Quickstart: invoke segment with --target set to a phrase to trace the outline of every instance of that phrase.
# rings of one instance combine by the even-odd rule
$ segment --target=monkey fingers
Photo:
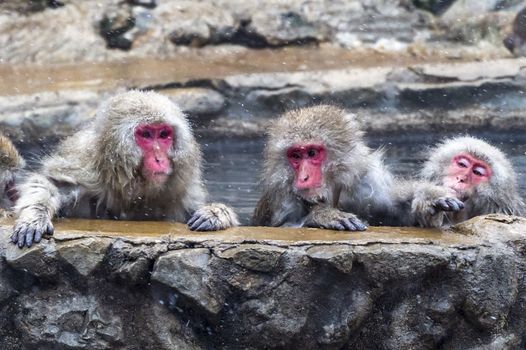
[[[19,248],[23,248],[24,246],[31,247],[33,242],[38,243],[41,239],[43,234],[52,235],[54,231],[54,229],[51,222],[40,224],[37,222],[25,223],[27,222],[21,222],[16,224],[16,225],[11,236],[11,240],[13,244],[17,244]]]
[[[196,212],[189,221],[188,224],[190,230],[195,231],[206,231],[217,230],[217,225],[215,222],[215,217],[207,217],[206,215],[202,215],[201,213]]]
[[[435,203],[435,208],[439,210],[446,211],[450,211],[457,212],[464,208],[464,203],[461,201],[455,198],[448,197],[446,198],[439,198]]]

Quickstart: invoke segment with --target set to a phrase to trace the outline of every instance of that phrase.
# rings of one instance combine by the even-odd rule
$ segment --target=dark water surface
[[[205,170],[205,176],[211,200],[224,202],[235,208],[244,224],[248,224],[254,208],[260,193],[258,186],[262,163],[262,151],[264,147],[265,139],[250,140],[242,139],[222,139],[209,142],[201,142],[206,161]],[[383,147],[385,151],[385,159],[391,170],[399,176],[410,177],[417,173],[424,159],[426,147],[433,145],[446,136],[454,136],[456,135],[436,134],[407,135],[402,133],[394,137],[369,137],[368,144],[374,148]],[[506,153],[511,160],[519,176],[519,185],[522,196],[526,198],[526,181],[522,178],[526,173],[526,135],[512,134],[496,134],[474,133],[471,135],[481,137],[498,147]]]

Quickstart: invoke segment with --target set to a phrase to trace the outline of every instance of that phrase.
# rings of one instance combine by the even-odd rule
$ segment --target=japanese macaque
[[[51,219],[56,215],[74,217],[154,220],[173,220],[188,223],[190,229],[200,231],[224,229],[238,224],[237,217],[230,208],[222,204],[203,205],[207,196],[202,177],[202,158],[200,149],[193,135],[186,117],[177,106],[166,97],[154,92],[129,91],[115,96],[101,106],[93,123],[62,142],[55,154],[44,159],[39,170],[30,176],[20,187],[20,197],[15,208],[18,216],[11,239],[20,247],[29,246],[34,242],[39,242],[43,234],[50,234],[54,231]]]
[[[447,189],[421,182],[398,182],[384,165],[381,151],[373,151],[363,142],[363,132],[354,116],[337,107],[326,105],[312,107],[290,111],[275,121],[268,131],[269,137],[265,153],[263,176],[263,194],[256,207],[253,219],[254,225],[277,226],[315,227],[337,230],[361,231],[366,229],[366,222],[376,225],[432,225],[425,218],[441,210],[460,210],[461,203]]]
[[[519,194],[516,174],[506,156],[497,148],[477,138],[465,136],[446,140],[429,151],[429,157],[420,174],[423,179],[452,190],[465,205],[465,209],[452,213],[438,213],[436,219],[443,220],[445,225],[457,223],[481,214],[499,213],[522,216],[526,214],[525,204]]]
[[[506,36],[506,37],[503,41],[504,46],[513,54],[518,57],[522,56],[526,56],[526,8],[523,8],[516,16],[513,23],[512,29],[512,33]]]
[[[25,164],[24,161],[10,140],[4,135],[0,133],[0,217],[9,215],[11,209],[18,197],[18,192],[15,186],[16,182],[19,178],[21,171]]]

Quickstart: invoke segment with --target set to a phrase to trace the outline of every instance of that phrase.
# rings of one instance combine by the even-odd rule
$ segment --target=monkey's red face
[[[444,185],[456,191],[460,198],[468,198],[479,184],[489,181],[492,174],[491,167],[485,162],[467,153],[462,153],[454,156],[447,170],[447,174],[444,180]]]
[[[297,190],[303,191],[308,195],[310,194],[315,196],[317,192],[316,190],[322,187],[323,181],[322,165],[326,157],[326,150],[324,146],[320,144],[298,144],[288,148],[286,155],[295,175],[294,186]]]
[[[172,166],[167,152],[171,149],[173,143],[174,133],[172,127],[166,124],[146,124],[137,126],[135,133],[135,139],[143,154],[142,165],[142,175],[148,180],[159,185],[165,182],[172,171]]]

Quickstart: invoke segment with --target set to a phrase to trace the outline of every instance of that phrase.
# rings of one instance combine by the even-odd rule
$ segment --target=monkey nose
[[[305,175],[304,177],[303,175],[302,181],[304,181],[304,182],[308,180],[309,179],[309,175]]]

